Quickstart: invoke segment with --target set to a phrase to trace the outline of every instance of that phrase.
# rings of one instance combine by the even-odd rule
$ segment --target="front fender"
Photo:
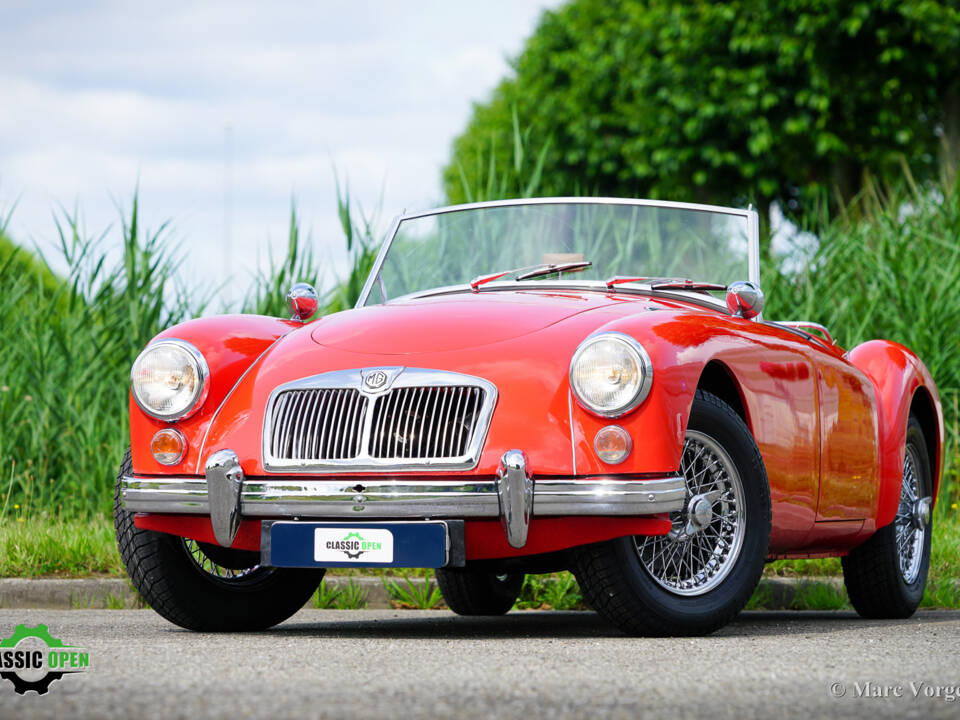
[[[140,474],[182,473],[196,466],[206,432],[218,408],[246,370],[279,338],[302,325],[298,322],[257,315],[222,315],[188,321],[164,330],[151,341],[176,338],[191,343],[202,353],[210,369],[210,389],[206,401],[197,413],[174,424],[187,439],[188,449],[184,458],[178,466],[170,467],[159,464],[148,451],[152,437],[158,430],[171,424],[152,418],[143,412],[130,395],[129,406],[133,470]]]
[[[913,400],[918,390],[922,387],[928,392],[934,406],[935,430],[935,457],[931,457],[933,476],[933,500],[935,504],[941,479],[944,433],[943,413],[938,393],[933,378],[921,360],[909,349],[895,342],[883,340],[874,340],[862,344],[848,352],[846,358],[870,379],[876,391],[878,411],[880,473],[876,525],[878,529],[893,522],[899,504],[905,453],[906,430]]]

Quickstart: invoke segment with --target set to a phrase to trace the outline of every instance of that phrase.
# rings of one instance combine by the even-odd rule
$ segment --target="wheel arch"
[[[918,386],[914,392],[910,406],[910,415],[915,416],[923,432],[926,447],[934,477],[932,493],[935,500],[938,493],[942,462],[937,438],[941,436],[941,428],[937,413],[937,405],[926,386]]]
[[[743,389],[730,367],[721,360],[714,358],[707,362],[700,373],[697,388],[711,393],[723,401],[734,410],[747,426],[752,436],[753,430],[743,397]]]
[[[878,422],[879,490],[875,521],[877,530],[891,523],[894,519],[899,502],[905,452],[906,432],[910,414],[914,413],[923,428],[933,475],[932,502],[936,503],[942,472],[944,429],[942,408],[936,386],[929,371],[918,357],[906,347],[892,341],[872,340],[855,347],[845,357],[871,380],[876,394]]]

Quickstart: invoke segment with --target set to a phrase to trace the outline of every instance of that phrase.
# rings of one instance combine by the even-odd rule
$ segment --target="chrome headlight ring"
[[[189,342],[174,338],[166,338],[150,344],[138,355],[131,369],[131,386],[133,399],[143,412],[153,418],[167,422],[173,422],[189,417],[199,410],[205,401],[209,392],[209,367],[202,353]],[[186,401],[177,403],[170,411],[166,412],[151,406],[149,400],[141,395],[143,388],[138,385],[138,372],[151,355],[160,351],[179,355],[182,362],[179,366],[170,368],[171,374],[187,370],[188,377],[192,377],[192,387]],[[172,392],[176,392],[177,388],[170,388]]]
[[[653,368],[649,354],[637,340],[622,332],[608,331],[589,336],[578,347],[571,360],[569,374],[570,387],[579,404],[593,414],[608,418],[618,418],[632,411],[642,403],[648,395],[652,384]],[[625,369],[628,376],[633,375],[620,401],[610,404],[602,404],[597,401],[596,386],[592,389],[584,386],[590,381],[595,383],[596,379],[589,380],[583,377],[581,362],[598,361],[590,355],[602,350],[605,343],[612,356],[621,353],[620,361],[626,361],[618,365],[610,364],[609,377],[616,377],[616,383],[623,377]],[[613,388],[615,381],[608,381]]]

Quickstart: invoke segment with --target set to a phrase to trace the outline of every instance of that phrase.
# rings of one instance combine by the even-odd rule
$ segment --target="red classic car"
[[[319,303],[312,287],[297,284],[289,295],[293,319],[224,315],[185,322],[158,335],[133,363],[130,412],[131,444],[116,484],[115,519],[119,547],[133,582],[152,607],[170,621],[194,630],[243,630],[272,626],[303,607],[328,567],[432,567],[449,608],[467,616],[505,613],[514,605],[524,574],[572,569],[588,604],[627,634],[705,634],[727,623],[744,607],[769,559],[841,556],[849,598],[861,616],[897,618],[913,614],[923,594],[930,556],[931,512],[941,475],[943,419],[935,383],[919,358],[897,343],[875,340],[844,352],[821,325],[762,320],[757,214],[748,210],[666,202],[581,198],[550,198],[457,206],[399,217],[388,234],[355,309],[310,321]]]

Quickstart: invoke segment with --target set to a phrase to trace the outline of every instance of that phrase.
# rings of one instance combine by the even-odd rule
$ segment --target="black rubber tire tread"
[[[896,538],[895,521],[877,530],[866,542],[855,548],[846,556],[841,559],[845,584],[851,604],[861,617],[873,619],[904,619],[913,615],[923,597],[929,566],[933,525],[932,521],[927,525],[921,569],[914,584],[907,585],[900,572]],[[921,494],[931,494],[932,480],[931,467],[922,429],[915,417],[911,416],[908,422],[906,444],[913,447],[921,466],[918,470],[922,486]]]
[[[137,528],[133,521],[133,514],[123,509],[120,494],[121,477],[132,472],[131,453],[128,449],[122,461],[115,486],[113,514],[117,542],[121,557],[134,586],[150,607],[172,623],[191,630],[218,632],[261,630],[272,626],[290,617],[304,606],[322,579],[325,570],[265,568],[248,582],[234,581],[232,585],[212,577],[200,570],[187,554],[181,538],[170,534]]]
[[[721,443],[737,464],[743,485],[748,515],[748,527],[738,562],[720,585],[704,595],[688,597],[672,594],[655,583],[640,564],[632,536],[577,548],[573,553],[573,570],[586,602],[602,616],[626,634],[641,636],[692,636],[709,634],[729,623],[744,607],[759,583],[768,551],[771,528],[771,507],[769,486],[762,458],[744,421],[726,403],[706,391],[697,390],[688,427],[709,434]],[[729,443],[724,443],[719,435],[726,435]],[[731,439],[740,447],[729,447]]]
[[[465,616],[490,616],[503,615],[511,609],[520,593],[525,575],[521,573],[507,573],[504,580],[499,579],[497,574],[460,569],[436,569],[436,575],[438,586],[448,607],[456,613]]]

